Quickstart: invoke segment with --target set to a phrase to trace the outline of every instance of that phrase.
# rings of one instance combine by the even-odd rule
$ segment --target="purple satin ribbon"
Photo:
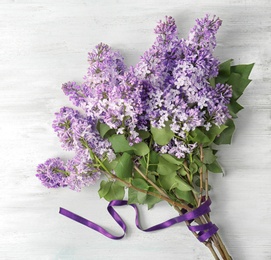
[[[61,208],[60,209],[59,213],[90,228],[111,239],[122,239],[125,235],[127,228],[125,223],[118,214],[113,207],[116,206],[121,206],[128,205],[134,208],[135,212],[136,212],[135,221],[137,228],[145,232],[149,232],[164,229],[181,222],[188,221],[191,223],[197,218],[201,216],[210,212],[211,199],[208,199],[197,208],[192,211],[187,212],[182,215],[170,219],[166,221],[146,229],[144,229],[140,226],[138,207],[134,204],[130,204],[125,200],[112,200],[109,204],[107,208],[108,211],[112,217],[124,231],[124,234],[120,236],[113,235],[97,224],[82,217],[65,209]],[[200,242],[203,242],[207,240],[214,234],[218,231],[218,227],[210,222],[209,223],[198,225],[192,226],[190,225],[188,226],[189,230],[197,233],[198,237],[197,237]]]

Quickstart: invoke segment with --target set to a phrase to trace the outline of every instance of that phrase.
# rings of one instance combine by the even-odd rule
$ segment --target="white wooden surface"
[[[200,260],[212,259],[206,248],[194,239],[183,224],[160,232],[144,233],[137,230],[134,225],[133,209],[125,208],[118,209],[129,227],[127,237],[120,241],[112,241],[58,214],[58,207],[63,206],[99,223],[120,235],[120,230],[106,213],[106,201],[98,199],[98,184],[79,193],[64,189],[49,190],[41,186],[35,175],[36,165],[51,157],[60,156],[65,158],[70,156],[68,152],[63,152],[51,127],[55,112],[62,106],[70,103],[61,90],[61,83],[71,80],[80,81],[87,68],[87,53],[97,44],[102,41],[121,51],[124,55],[128,64],[135,64],[140,54],[152,44],[154,37],[152,33],[157,21],[167,15],[171,15],[176,18],[180,33],[184,38],[197,17],[202,17],[207,13],[216,14],[224,21],[218,35],[217,55],[222,61],[233,57],[237,63],[257,63],[251,76],[253,82],[240,101],[245,107],[236,123],[237,127],[233,145],[221,147],[219,156],[227,175],[223,178],[219,175],[210,177],[214,188],[212,192],[212,214],[214,222],[220,227],[220,232],[234,259],[243,260],[262,260],[271,259],[271,187],[271,85],[270,67],[271,59],[271,2],[267,0],[225,0],[221,1],[171,0],[139,0],[135,1],[115,0],[106,1],[68,0],[0,0],[0,145],[1,151],[0,176],[0,259],[44,259],[48,260],[61,259],[114,259],[167,259]],[[145,208],[141,208],[143,225],[147,226],[177,215],[167,204],[162,204],[148,212]]]

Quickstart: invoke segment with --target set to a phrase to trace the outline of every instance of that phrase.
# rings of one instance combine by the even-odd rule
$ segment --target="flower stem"
[[[153,192],[141,189],[134,186],[129,182],[123,180],[109,172],[110,176],[114,179],[124,184],[126,187],[131,188],[137,191],[144,193],[148,195],[153,196],[166,201],[173,206],[178,206],[178,207],[186,209],[187,211],[191,211],[191,208],[185,204],[184,204],[174,201],[167,197],[163,195]]]
[[[146,178],[148,177],[144,175],[137,166],[134,166],[134,169],[150,184],[162,195],[168,198],[170,197],[161,189],[148,178]]]
[[[232,258],[229,254],[225,246],[218,233],[217,232],[216,236],[218,240],[219,244],[225,255],[227,260],[232,260]]]
[[[232,260],[232,258],[228,252],[225,246],[218,233],[217,233],[212,236],[212,237],[214,241],[214,244],[220,253],[224,260]],[[212,221],[210,220],[210,216],[206,214],[204,216],[207,222],[208,222]]]
[[[219,258],[217,254],[214,249],[212,242],[213,241],[208,240],[208,241],[202,243],[211,251],[211,252],[215,260],[219,260]],[[178,212],[181,216],[182,214],[181,210],[177,207],[175,207],[175,210],[178,211]],[[196,232],[192,231],[191,231],[193,235],[197,238],[198,238],[198,234]],[[187,221],[185,221],[186,225],[188,226],[191,224]],[[198,218],[197,220],[194,221],[199,222]]]
[[[155,184],[142,173],[138,168],[139,167],[134,166],[134,169],[148,182],[162,195],[169,198],[168,195]],[[215,251],[211,242],[209,240],[208,242],[204,242],[204,244],[208,247],[215,259],[219,259]],[[182,214],[181,209],[175,206],[175,211],[176,209],[181,216]],[[198,237],[197,233],[193,231],[191,231],[196,238]],[[188,226],[191,224],[187,221],[185,221],[186,225]]]
[[[166,194],[162,194],[149,191],[141,189],[137,187],[136,187],[129,182],[122,179],[111,173],[101,161],[97,156],[96,158],[97,162],[99,162],[104,171],[106,175],[113,179],[118,181],[124,184],[127,188],[131,188],[137,191],[144,193],[148,195],[153,196],[166,201],[173,206],[178,206],[178,207],[186,209],[187,211],[191,211],[191,209],[188,205],[177,202],[170,199]],[[144,175],[143,172],[142,174]],[[147,177],[146,178],[149,180]]]
[[[208,247],[212,254],[215,260],[219,260],[219,258],[213,247],[212,243],[210,242],[209,242],[205,245]]]
[[[200,195],[198,201],[198,205],[199,207],[202,201],[203,191],[203,167],[200,167],[199,171],[200,183]],[[204,158],[203,155],[203,148],[201,143],[200,148],[200,160],[202,163]]]

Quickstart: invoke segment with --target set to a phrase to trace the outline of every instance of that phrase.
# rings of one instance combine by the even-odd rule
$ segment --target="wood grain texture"
[[[212,258],[206,248],[195,240],[183,224],[166,230],[149,234],[138,231],[133,224],[134,214],[131,208],[118,209],[129,227],[127,237],[121,241],[111,241],[57,214],[60,205],[98,222],[116,233],[120,232],[106,212],[106,202],[97,197],[98,184],[79,193],[68,190],[49,190],[41,186],[35,176],[36,165],[51,157],[59,156],[67,159],[71,154],[62,151],[51,126],[55,111],[61,106],[70,104],[61,91],[61,84],[70,80],[80,82],[87,68],[87,53],[98,43],[102,41],[122,52],[128,65],[136,63],[140,54],[151,45],[154,39],[153,29],[157,21],[167,15],[175,17],[181,34],[184,38],[195,19],[209,13],[218,15],[224,22],[218,34],[218,43],[216,54],[222,61],[232,57],[237,63],[256,63],[251,77],[253,81],[240,101],[245,107],[237,121],[237,129],[232,146],[220,146],[219,158],[227,173],[223,179],[220,175],[211,176],[211,181],[214,187],[212,194],[212,214],[214,222],[219,226],[221,235],[235,260],[264,260],[271,259],[271,217],[271,176],[270,172],[271,158],[271,78],[270,74],[271,54],[270,48],[271,38],[271,2],[267,0],[227,0],[221,1],[171,0],[142,0],[132,1],[122,0],[100,1],[68,0],[64,1],[56,0],[1,0],[0,5],[0,133],[1,162],[0,167],[1,180],[0,211],[0,259],[41,259],[48,260],[63,259],[67,260],[104,259],[158,259],[208,260]],[[175,216],[175,212],[164,203],[149,212],[144,208],[140,208],[144,227]]]

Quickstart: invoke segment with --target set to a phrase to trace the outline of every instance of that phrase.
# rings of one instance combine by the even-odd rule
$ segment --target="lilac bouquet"
[[[216,43],[215,36],[222,22],[219,18],[207,16],[201,19],[196,20],[196,24],[191,30],[187,39],[179,38],[173,17],[166,17],[164,21],[160,21],[154,31],[157,36],[153,46],[145,52],[135,66],[127,67],[121,54],[111,49],[108,45],[101,43],[88,55],[89,68],[82,84],[71,82],[63,84],[62,89],[76,108],[64,107],[57,112],[53,127],[58,136],[63,148],[74,152],[74,157],[65,162],[59,158],[48,159],[45,163],[38,165],[36,175],[47,188],[66,187],[78,191],[97,182],[101,176],[106,176],[100,183],[99,196],[113,203],[111,206],[122,204],[126,196],[128,200],[126,205],[147,204],[149,209],[162,200],[167,201],[180,215],[172,223],[184,221],[192,233],[209,248],[215,259],[232,259],[217,232],[217,227],[210,222],[209,207],[210,203],[208,173],[218,173],[223,172],[216,158],[217,151],[212,145],[229,144],[235,128],[234,121],[242,107],[237,101],[249,83],[248,78],[254,64],[231,66],[232,60],[221,63],[213,54]],[[81,223],[87,225],[81,217]]]

